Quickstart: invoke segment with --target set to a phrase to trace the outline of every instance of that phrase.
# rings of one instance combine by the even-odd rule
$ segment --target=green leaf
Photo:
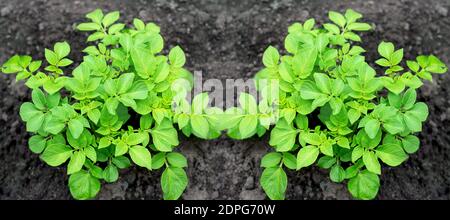
[[[101,30],[102,27],[98,24],[94,23],[82,23],[77,26],[77,28],[78,30],[83,31],[96,31]]]
[[[303,28],[306,30],[310,30],[314,27],[315,21],[312,17],[311,19],[306,20],[304,23]]]
[[[353,149],[351,157],[351,161],[354,163],[360,158],[363,156],[364,152],[364,148],[359,146],[357,146],[354,148]]]
[[[71,119],[68,124],[68,127],[70,132],[74,138],[79,138],[82,133],[84,129],[83,123],[80,120],[82,119],[76,118],[75,119]]]
[[[283,155],[283,162],[284,164],[288,169],[295,170],[297,165],[296,164],[296,159],[295,155],[292,154],[287,152],[284,152]]]
[[[155,155],[153,155],[152,160],[152,169],[155,170],[159,169],[164,165],[166,161],[165,158],[165,154],[164,152],[160,152]]]
[[[145,24],[142,20],[135,18],[134,20],[133,18],[133,23],[134,27],[138,30],[144,30],[145,28]]]
[[[25,68],[20,65],[21,57],[22,56],[16,55],[15,55],[5,62],[1,67],[1,71],[6,74],[17,73],[23,71],[24,69]]]
[[[363,155],[363,161],[367,169],[371,172],[377,174],[381,175],[381,167],[377,157],[374,152],[369,151],[365,151]]]
[[[405,113],[405,115],[412,116],[418,119],[422,122],[426,120],[429,114],[428,107],[425,103],[421,102],[418,102],[413,105],[412,109],[411,109]]]
[[[176,167],[181,168],[186,167],[188,166],[187,161],[187,160],[182,154],[175,152],[171,152],[166,154],[166,158],[171,167]]]
[[[123,24],[113,24],[108,30],[108,34],[111,35],[115,34],[119,32],[125,28],[125,25]]]
[[[69,177],[69,188],[72,195],[75,199],[83,200],[88,199],[94,198],[100,190],[100,181],[87,172],[83,170],[73,174]]]
[[[246,113],[253,114],[257,114],[257,104],[255,98],[251,95],[247,93],[241,93],[239,97],[239,102],[242,108]]]
[[[114,156],[119,156],[123,155],[129,151],[129,147],[125,142],[121,141],[120,141],[116,144]]]
[[[347,29],[353,31],[367,31],[371,29],[371,26],[369,24],[365,23],[354,22],[356,23],[352,23],[347,26]]]
[[[355,123],[360,117],[361,116],[361,112],[358,111],[354,109],[349,109],[347,113],[349,119],[351,124]]]
[[[404,121],[408,129],[412,132],[420,132],[422,129],[422,124],[420,120],[421,119],[419,119],[413,115],[407,112],[404,115]]]
[[[403,107],[403,109],[407,110],[411,109],[414,105],[416,101],[417,95],[415,89],[409,88],[404,94],[401,100],[401,103]]]
[[[301,92],[300,94],[303,99],[308,99],[306,100],[312,99],[316,99],[324,95],[316,86],[312,81],[305,81],[302,86],[301,88]]]
[[[169,60],[171,64],[172,67],[180,68],[183,67],[186,61],[185,54],[182,49],[178,46],[172,48],[169,53]]]
[[[391,64],[387,59],[383,58],[376,60],[375,63],[381,66],[386,67],[390,67],[391,65]]]
[[[142,133],[134,133],[130,134],[127,138],[127,139],[126,143],[131,146],[136,145],[143,143],[146,138],[146,134]]]
[[[287,123],[286,120],[282,119],[281,121],[280,119],[272,131],[271,130],[269,145],[276,147],[277,152],[285,152],[290,150],[294,146],[297,134],[297,132],[293,127],[292,125]]]
[[[391,134],[396,134],[402,132],[404,129],[403,121],[399,115],[395,115],[395,116],[383,122],[383,126],[386,131]]]
[[[107,36],[106,33],[102,32],[98,31],[100,32],[96,32],[90,35],[89,36],[87,40],[89,42],[96,41],[102,39],[103,39]]]
[[[155,83],[159,83],[162,82],[167,79],[168,76],[170,72],[170,65],[165,62],[158,66],[157,72],[155,78]]]
[[[239,125],[239,131],[242,137],[248,137],[252,135],[256,130],[258,122],[258,119],[256,115],[246,115],[241,121]]]
[[[328,44],[329,44],[329,39],[327,35],[325,34],[319,34],[316,39],[316,45],[317,49],[319,52],[323,52],[326,49]]]
[[[58,68],[59,67],[65,67],[70,65],[74,62],[72,60],[65,58],[61,60],[57,63]]]
[[[314,78],[317,86],[319,90],[323,93],[327,94],[331,94],[331,85],[330,78],[326,75],[322,73],[314,73]]]
[[[149,150],[144,147],[140,146],[134,146],[129,149],[129,153],[131,158],[133,162],[139,166],[144,167],[150,170],[152,169],[152,163],[151,158],[152,160]]]
[[[60,77],[62,78],[57,78],[54,80],[50,79],[50,78],[45,80],[43,84],[43,87],[46,92],[51,95],[57,92],[63,88],[64,86],[64,78]]]
[[[97,155],[96,151],[93,146],[89,146],[85,148],[84,147],[83,151],[87,158],[88,158],[93,162],[95,163],[97,160]]]
[[[99,167],[95,165],[93,165],[93,166],[89,168],[89,173],[94,177],[98,179],[102,179],[103,177],[103,172],[102,168]]]
[[[298,170],[304,167],[308,167],[309,166],[315,162],[319,154],[319,148],[318,148],[315,146],[307,146],[300,149],[297,156],[297,170]]]
[[[400,49],[391,54],[390,58],[390,62],[392,66],[398,65],[401,61],[403,58],[403,49]]]
[[[161,35],[159,34],[154,34],[150,39],[150,41],[151,53],[154,54],[161,52],[164,46],[164,41]]]
[[[350,149],[350,145],[349,140],[345,137],[339,137],[336,139],[337,141],[336,143],[341,147],[348,149]]]
[[[36,108],[34,104],[29,102],[26,102],[21,105],[19,113],[22,120],[26,122],[33,118],[34,118],[44,113],[41,112],[41,111]]]
[[[375,174],[372,173],[367,170],[364,170],[354,177],[349,180],[348,184],[348,188],[353,197],[355,197],[359,199],[368,200],[375,198],[378,192],[378,191],[380,184],[379,177]]]
[[[101,9],[97,9],[87,14],[86,17],[90,19],[96,23],[100,23],[101,22],[103,17],[103,13]]]
[[[333,24],[332,24],[327,23],[323,24],[323,27],[331,33],[335,34],[336,35],[340,34],[340,31],[339,27]]]
[[[407,154],[405,153],[400,145],[392,144],[384,144],[382,145],[376,149],[376,154],[378,158],[379,158],[385,163],[390,166],[398,166],[408,158]]]
[[[59,59],[61,59],[69,55],[70,51],[70,45],[66,42],[59,42],[54,45],[54,51],[57,55]]]
[[[103,171],[102,175],[104,180],[109,183],[116,182],[119,176],[119,175],[117,167],[111,164],[109,164]]]
[[[333,148],[333,144],[328,141],[323,142],[320,146],[319,145],[320,152],[328,156],[334,156]]]
[[[284,44],[287,51],[292,54],[296,54],[298,49],[299,49],[300,43],[298,36],[294,34],[288,34],[286,38],[285,39]]]
[[[330,178],[333,182],[337,182],[337,183],[341,182],[345,179],[346,175],[346,173],[345,171],[340,165],[336,164],[331,168],[330,173]]]
[[[428,64],[427,71],[429,71],[433,73],[443,73],[447,72],[448,68],[447,68],[446,64],[437,57],[433,55],[429,55],[428,58]]]
[[[207,120],[204,116],[200,115],[192,115],[190,120],[192,129],[195,135],[201,138],[206,139],[207,139],[209,132],[209,124]]]
[[[378,53],[382,56],[388,59],[390,59],[391,56],[394,52],[394,45],[390,42],[385,42],[383,41],[379,44],[378,49]]]
[[[36,108],[41,109],[39,110],[44,110],[46,108],[47,104],[47,100],[43,92],[39,89],[34,89],[32,92],[32,100]]]
[[[294,78],[293,71],[289,65],[290,64],[284,63],[286,62],[281,62],[281,64],[279,66],[279,72],[281,79],[282,79],[287,82],[292,83],[294,82]]]
[[[74,151],[72,155],[68,164],[67,173],[69,175],[77,172],[81,170],[84,164],[86,157],[86,155],[81,151]]]
[[[402,139],[402,144],[405,151],[410,154],[414,153],[418,150],[420,145],[420,141],[418,137],[413,135],[408,135]]]
[[[171,167],[167,167],[164,171],[161,177],[161,187],[164,195],[164,199],[167,200],[177,200],[181,195],[187,186],[188,184],[188,178],[185,172],[182,168]]]
[[[145,115],[141,116],[140,121],[140,128],[143,129],[149,129],[153,123],[153,119],[150,114]]]
[[[47,141],[46,140],[43,136],[39,135],[34,135],[28,140],[28,144],[30,149],[33,153],[37,153],[38,154],[42,152],[45,149]]]
[[[43,153],[40,157],[41,159],[51,166],[55,167],[60,165],[67,161],[71,156],[72,154],[72,149],[66,146],[65,144],[61,143],[50,143],[46,148]]]
[[[112,160],[113,164],[118,167],[118,168],[123,169],[127,168],[131,166],[131,162],[130,161],[127,157],[123,156],[119,156],[117,157],[113,157]],[[152,161],[153,163],[153,160]]]
[[[345,17],[341,14],[339,13],[334,11],[330,11],[328,14],[329,19],[335,23],[336,24],[343,28],[345,26],[346,22],[346,21]]]
[[[297,73],[300,78],[303,79],[307,78],[310,75],[314,68],[316,61],[318,53],[317,48],[313,47],[305,48],[300,49],[294,58],[292,63],[294,72]]]
[[[418,63],[414,61],[408,61],[410,60],[406,61],[408,68],[414,72],[418,72],[420,68],[419,64]]]
[[[322,156],[318,161],[317,165],[321,168],[326,169],[328,169],[333,166],[336,162],[336,158],[329,156]]]
[[[347,9],[345,13],[345,17],[347,21],[348,24],[349,22],[349,24],[354,22],[359,19],[362,18],[362,15],[359,13],[351,9]]]
[[[322,140],[319,134],[313,133],[301,133],[303,134],[299,137],[302,138],[307,143],[312,145],[319,146],[322,142]]]
[[[283,200],[285,196],[285,192],[287,188],[287,176],[283,169],[280,167],[272,167],[270,168],[265,168],[262,174],[261,173],[260,183],[263,189],[267,195],[271,200]]]
[[[111,145],[111,139],[107,137],[103,137],[99,140],[98,144],[98,148],[100,149],[105,148]]]
[[[148,94],[148,90],[146,85],[142,82],[137,82],[133,84],[133,85],[125,94],[121,95],[121,98],[125,98],[141,100],[147,98]]]
[[[352,41],[361,42],[361,40],[360,36],[352,32],[345,32],[343,36],[346,39],[348,39]]]
[[[263,55],[263,63],[266,67],[270,68],[274,68],[278,66],[279,61],[280,57],[279,53],[277,49],[271,46],[269,46],[265,51]]]
[[[64,121],[62,121],[52,116],[50,120],[46,122],[45,127],[45,131],[46,131],[52,134],[57,134],[61,132],[65,127],[65,125]]]
[[[378,132],[380,128],[380,122],[378,120],[374,119],[370,119],[366,122],[365,127],[365,131],[370,138],[373,139],[375,138],[378,133]]]
[[[130,34],[122,34],[119,40],[119,42],[120,44],[127,53],[132,52],[131,55],[132,60],[135,65],[136,70],[139,71],[138,69],[143,70],[141,69],[145,67],[146,66],[142,64],[143,59],[150,56],[146,53],[143,53],[146,51],[139,50],[135,50],[131,51],[131,50],[133,46],[133,40]],[[141,57],[139,56],[141,53],[148,56],[145,57]],[[142,66],[137,66],[137,63],[141,65]],[[143,73],[148,73],[146,72],[145,72]]]
[[[134,67],[136,71],[141,77],[146,76],[145,78],[148,78],[151,72],[150,72],[152,64],[153,63],[148,60],[152,60],[152,56],[149,51],[143,49],[133,48],[132,45],[132,41],[131,36],[129,37],[124,37],[128,35],[124,35],[122,39],[121,40],[121,45],[126,48],[130,47],[129,48]]]
[[[272,152],[267,154],[262,158],[261,163],[261,167],[265,167],[266,168],[271,167],[275,167],[279,165],[282,159],[282,154],[277,152]]]
[[[127,92],[131,87],[133,85],[134,77],[134,73],[126,73],[119,76],[117,83],[117,89],[113,89],[119,94],[123,94]]]
[[[45,116],[41,111],[40,114],[35,115],[35,116],[27,121],[26,128],[28,132],[37,132],[41,127],[44,122],[45,118]]]
[[[165,119],[160,123],[162,124],[157,124],[151,131],[153,142],[156,148],[160,151],[164,152],[168,152],[172,151],[172,147],[177,145],[179,144],[178,140],[178,136],[177,132],[170,121],[166,119]]]
[[[103,26],[106,27],[107,27],[116,22],[120,17],[120,12],[116,11],[112,12],[111,12],[105,15],[102,21]]]
[[[304,115],[298,114],[297,115],[295,119],[295,123],[297,127],[298,128],[303,130],[307,130],[308,128],[308,117]]]

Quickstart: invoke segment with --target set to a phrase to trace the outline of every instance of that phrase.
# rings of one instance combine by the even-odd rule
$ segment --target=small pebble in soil
[[[448,9],[445,7],[439,4],[438,4],[434,7],[436,7],[436,11],[441,15],[443,16],[447,16],[448,14]]]
[[[254,189],[254,178],[253,176],[249,176],[249,178],[248,176],[244,185],[244,188],[248,190],[250,189]]]
[[[7,6],[1,9],[0,12],[1,17],[5,17],[9,15],[12,11],[13,10],[13,6],[11,5],[7,5]]]
[[[219,192],[218,191],[214,191],[211,195],[212,200],[213,199],[217,199],[219,196]]]

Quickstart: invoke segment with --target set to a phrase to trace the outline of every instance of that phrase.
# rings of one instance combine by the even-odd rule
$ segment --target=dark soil
[[[122,21],[129,22],[136,16],[146,21],[153,21],[160,25],[168,49],[179,43],[187,54],[187,68],[192,71],[203,71],[205,78],[251,78],[261,67],[261,55],[269,44],[281,49],[288,25],[296,21],[303,21],[312,16],[320,23],[324,23],[328,10],[344,11],[348,7],[363,13],[366,21],[375,24],[375,31],[363,35],[363,47],[369,51],[366,57],[373,62],[377,57],[376,48],[380,40],[388,40],[405,49],[406,58],[410,59],[416,55],[433,53],[450,65],[450,21],[449,16],[450,0],[424,1],[389,0],[373,1],[298,1],[290,0],[274,1],[262,0],[240,1],[236,0],[226,1],[203,0],[199,1],[120,1],[0,0],[0,64],[13,54],[30,54],[36,59],[43,59],[43,50],[50,47],[57,41],[68,40],[72,46],[71,57],[77,61],[81,60],[86,34],[74,31],[74,25],[84,20],[85,13],[97,8],[122,11]],[[450,126],[450,102],[449,96],[450,74],[435,77],[434,81],[423,86],[418,99],[429,103],[430,116],[420,136],[422,148],[400,167],[384,169],[378,199],[450,199]],[[258,182],[261,171],[259,164],[260,158],[271,149],[266,136],[261,139],[254,138],[246,141],[235,141],[225,137],[210,141],[182,138],[180,149],[189,159],[188,175],[190,183],[183,196],[184,199],[265,199]],[[70,199],[65,169],[49,167],[27,149],[28,134],[18,115],[20,103],[30,99],[30,91],[22,84],[16,84],[13,76],[0,75],[0,199]],[[344,184],[330,182],[327,171],[315,167],[289,174],[288,199],[347,199],[351,198]],[[98,199],[162,199],[159,181],[160,173],[150,173],[142,169],[132,168],[123,171],[117,184],[104,184]]]

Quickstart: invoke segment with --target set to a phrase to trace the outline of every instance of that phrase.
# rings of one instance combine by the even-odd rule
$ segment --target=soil
[[[450,0],[423,1],[419,0],[339,1],[312,0],[308,1],[280,0],[218,1],[211,0],[189,1],[160,1],[115,1],[11,0],[0,0],[0,64],[13,54],[30,54],[36,59],[43,59],[43,50],[50,47],[57,41],[68,40],[72,46],[71,59],[81,61],[81,51],[85,46],[85,34],[74,31],[75,25],[83,21],[86,13],[97,8],[108,10],[121,10],[123,22],[130,22],[135,17],[155,22],[161,26],[167,49],[180,44],[187,54],[187,68],[192,71],[202,71],[205,78],[231,79],[242,78],[249,79],[262,67],[261,56],[268,44],[282,48],[288,25],[296,21],[303,21],[312,16],[320,23],[327,21],[327,11],[332,10],[343,11],[348,7],[364,13],[364,21],[374,24],[376,30],[363,35],[363,46],[367,51],[368,60],[373,61],[377,58],[376,47],[381,40],[388,40],[405,49],[406,58],[410,59],[419,54],[434,54],[450,65]],[[450,101],[449,96],[450,74],[435,76],[433,83],[426,83],[420,90],[419,100],[429,103],[430,115],[420,136],[422,145],[418,153],[411,155],[407,162],[398,167],[384,169],[381,178],[381,188],[377,199],[450,199],[450,127],[446,126],[450,121]],[[179,149],[189,160],[188,174],[190,182],[182,198],[187,199],[266,199],[258,181],[261,173],[259,162],[262,155],[271,150],[267,135],[260,139],[254,138],[244,141],[237,141],[224,137],[209,141],[192,138],[182,138]],[[18,115],[20,103],[30,99],[30,91],[22,84],[16,84],[13,76],[0,75],[0,199],[71,199],[67,184],[66,168],[52,168],[45,164],[27,148],[28,134]],[[286,199],[351,199],[345,185],[332,183],[329,179],[327,171],[314,167],[290,174]],[[104,184],[97,199],[162,199],[159,183],[160,173],[152,173],[136,167],[121,171],[121,178],[115,184]]]

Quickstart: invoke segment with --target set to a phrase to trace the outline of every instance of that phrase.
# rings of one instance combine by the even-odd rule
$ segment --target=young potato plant
[[[20,116],[26,123],[26,130],[34,134],[29,140],[29,147],[32,152],[39,154],[41,159],[52,167],[67,164],[68,182],[71,194],[76,199],[85,199],[94,198],[100,190],[101,181],[109,183],[117,181],[119,177],[119,169],[130,167],[132,163],[151,171],[163,168],[161,183],[164,199],[178,199],[188,184],[188,179],[184,169],[187,165],[187,160],[182,154],[172,151],[179,143],[175,122],[188,135],[192,133],[204,138],[216,135],[213,126],[205,128],[207,113],[197,117],[193,112],[213,112],[203,105],[204,94],[195,98],[192,107],[185,98],[192,87],[192,74],[182,67],[185,63],[185,54],[179,46],[171,49],[168,56],[161,54],[164,44],[159,27],[153,23],[145,23],[138,19],[134,19],[132,28],[126,28],[125,24],[117,22],[119,18],[119,12],[104,13],[98,9],[86,15],[90,22],[77,25],[79,31],[93,31],[86,41],[97,43],[84,49],[83,61],[77,67],[68,67],[74,63],[67,57],[71,51],[69,44],[65,42],[56,43],[53,49],[45,49],[46,67],[41,67],[42,61],[35,61],[29,56],[14,56],[4,63],[1,69],[4,74],[17,73],[16,80],[25,80],[25,85],[32,89],[32,102],[23,103],[20,109]],[[73,68],[72,75],[67,73]]]
[[[333,182],[347,182],[348,189],[353,197],[360,199],[372,199],[376,197],[380,185],[381,165],[398,166],[419,149],[420,141],[416,135],[422,130],[422,124],[427,118],[429,112],[426,103],[416,101],[416,90],[423,84],[422,80],[432,80],[431,73],[443,74],[447,71],[446,65],[433,55],[422,55],[413,60],[403,61],[403,49],[396,49],[392,43],[382,42],[378,47],[378,52],[382,58],[374,61],[384,72],[377,74],[374,68],[365,60],[363,48],[355,44],[362,40],[355,32],[371,30],[371,25],[357,21],[363,16],[350,9],[343,14],[331,11],[328,15],[332,23],[326,23],[320,28],[316,28],[314,19],[310,19],[302,24],[296,23],[289,27],[285,43],[287,54],[280,57],[278,50],[271,46],[264,52],[263,61],[265,68],[256,74],[257,89],[261,92],[262,98],[258,107],[254,98],[246,94],[241,95],[241,108],[228,110],[235,113],[228,132],[229,136],[240,139],[250,137],[256,133],[262,135],[272,121],[277,122],[270,133],[270,144],[276,150],[262,157],[261,165],[264,169],[260,181],[262,187],[270,199],[284,199],[287,186],[287,176],[284,168],[299,171],[314,164],[325,169],[330,169],[329,176]]]

